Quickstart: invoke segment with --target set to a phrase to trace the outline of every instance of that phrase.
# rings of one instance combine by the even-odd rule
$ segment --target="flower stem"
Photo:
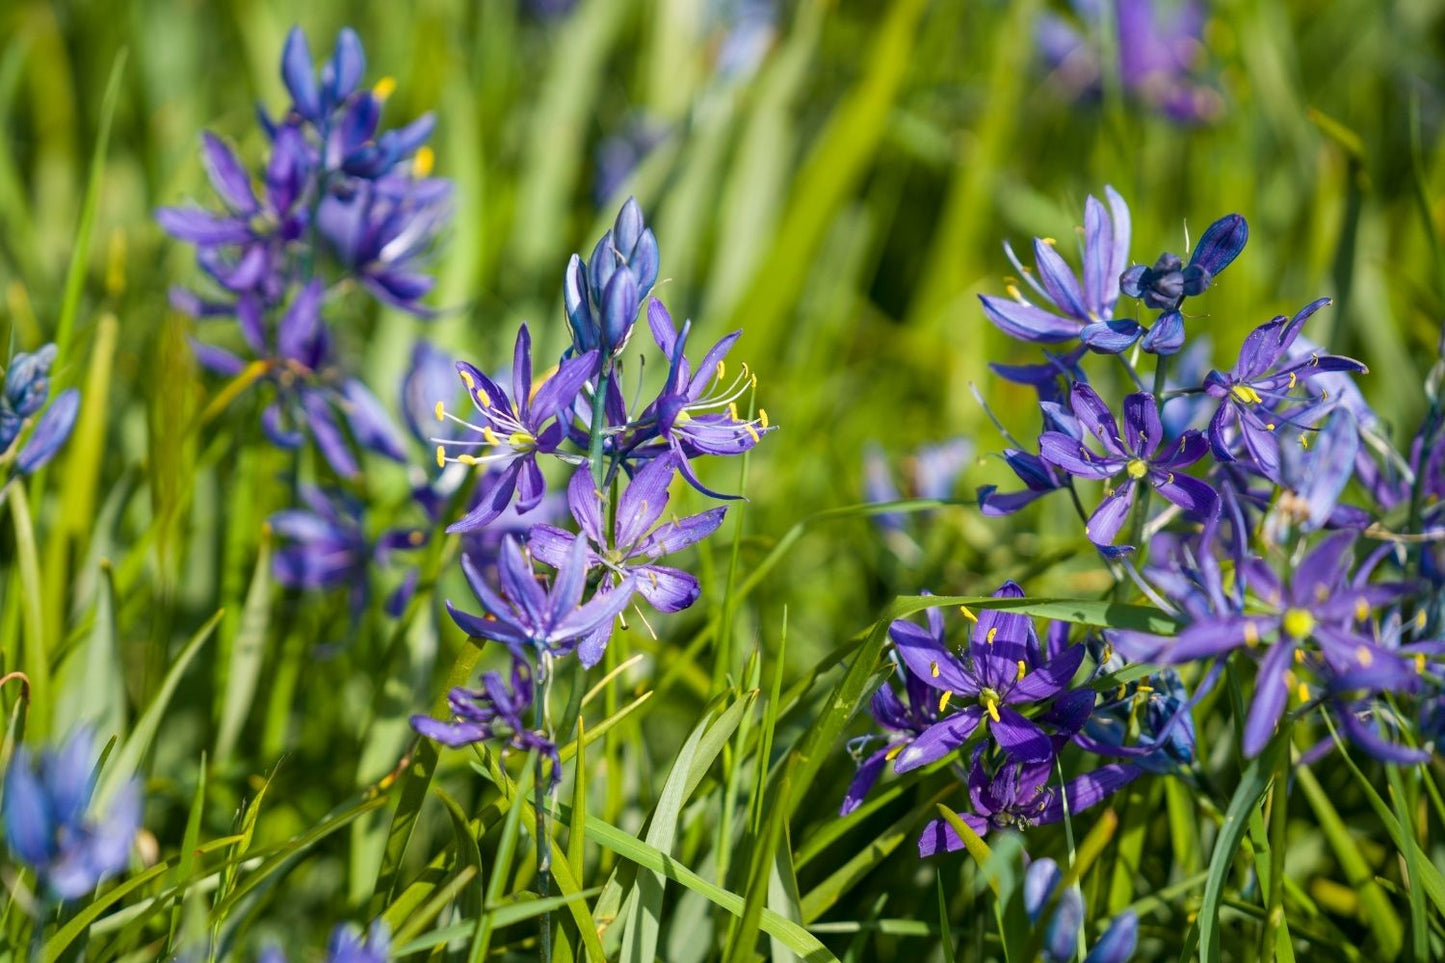
[[[606,399],[612,372],[612,361],[609,357],[603,360],[595,392],[593,398],[589,445],[589,460],[595,481],[600,488],[604,484],[605,472],[602,454]]]
[[[539,898],[546,899],[550,894],[550,833],[547,798],[551,794],[550,777],[544,785],[544,770],[546,762],[542,753],[534,753],[533,801],[535,817],[536,871]],[[553,669],[550,653],[542,652],[539,662],[538,697],[534,705],[534,725],[549,741],[552,737],[548,707],[550,697]],[[545,911],[539,918],[539,960],[543,963],[551,963],[551,913]]]

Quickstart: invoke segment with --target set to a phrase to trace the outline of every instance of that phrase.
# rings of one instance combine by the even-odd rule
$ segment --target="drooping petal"
[[[1084,301],[1084,295],[1072,270],[1050,243],[1036,238],[1034,248],[1039,279],[1052,301],[1066,314],[1081,321],[1086,321],[1090,316]]]
[[[990,724],[990,731],[998,745],[1015,761],[1028,763],[1050,760],[1053,756],[1053,747],[1048,737],[1036,724],[1008,706],[999,706],[999,718]]]
[[[1126,480],[1096,508],[1085,527],[1085,534],[1096,546],[1111,546],[1128,516],[1132,507],[1135,483],[1132,478]]]
[[[984,313],[989,320],[1010,336],[1026,341],[1048,343],[1072,340],[1078,337],[1081,329],[1080,323],[1034,306],[1003,298],[981,295]]]
[[[1155,322],[1144,336],[1141,345],[1144,351],[1161,356],[1170,356],[1176,354],[1183,348],[1185,341],[1185,329],[1183,316],[1178,310],[1165,313]]]
[[[500,517],[510,504],[516,489],[521,463],[520,459],[511,461],[499,474],[488,476],[490,481],[483,481],[487,486],[480,494],[476,504],[464,517],[449,525],[446,530],[449,534],[474,532],[482,529]]]
[[[1272,735],[1290,694],[1290,687],[1285,674],[1292,660],[1294,644],[1282,638],[1270,646],[1261,663],[1256,682],[1254,698],[1247,716],[1242,738],[1242,747],[1246,758],[1252,758],[1262,751]]]
[[[1104,354],[1120,354],[1127,350],[1145,334],[1144,328],[1137,322],[1130,319],[1111,319],[1087,324],[1078,332],[1081,342],[1093,351]]]
[[[657,611],[667,613],[681,611],[691,606],[700,595],[701,589],[697,578],[690,573],[672,567],[657,565],[645,565],[631,569],[635,577],[637,590]]]
[[[681,550],[709,536],[721,525],[727,510],[726,506],[719,506],[685,518],[668,520],[636,544],[632,553],[634,557],[641,556],[655,559]]]

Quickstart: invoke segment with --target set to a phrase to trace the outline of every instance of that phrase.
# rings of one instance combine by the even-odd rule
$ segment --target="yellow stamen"
[[[435,152],[429,145],[422,145],[417,151],[413,159],[413,172],[416,177],[423,178],[429,176],[435,165]]]
[[[770,424],[768,415],[765,409],[759,407],[758,414],[759,423],[764,429],[768,428]]]
[[[888,750],[885,756],[886,761],[893,761],[902,752],[905,747],[905,743],[899,743]]]
[[[1304,682],[1299,682],[1297,688],[1297,696],[1300,702],[1308,702],[1310,697],[1308,688]]]
[[[435,416],[438,422],[441,422],[445,420],[445,409],[443,401],[437,401],[434,410]]]
[[[1414,662],[1417,673],[1424,673],[1426,669],[1426,659],[1424,653],[1417,653],[1414,658]]]
[[[385,100],[395,91],[397,84],[396,80],[392,77],[388,76],[384,76],[374,86],[372,92],[375,97],[380,100]]]
[[[1017,660],[1017,680],[1021,681],[1025,677],[1027,669],[1026,663],[1022,660]]]
[[[965,618],[974,623],[978,623],[978,617],[966,606],[960,606],[959,611]]]
[[[479,464],[478,460],[473,456],[469,454],[462,454],[457,457],[457,461],[462,464],[469,466],[474,466]]]
[[[483,440],[489,445],[495,446],[500,445],[500,441],[495,433],[489,425],[482,429]]]
[[[997,627],[991,627],[986,634],[986,642],[991,645],[994,644],[997,633]]]
[[[937,662],[930,662],[930,673],[932,678],[938,678],[941,673]]]
[[[760,442],[760,436],[754,427],[750,424],[746,424],[745,427],[749,435],[755,444]]]
[[[1243,384],[1236,384],[1231,389],[1232,395],[1240,402],[1246,404],[1259,404],[1263,401],[1256,389],[1251,386]]]
[[[1354,613],[1357,621],[1364,621],[1368,619],[1371,611],[1371,609],[1366,599],[1363,597],[1357,600]]]
[[[994,698],[990,698],[985,701],[985,708],[991,720],[996,723],[1000,721],[1000,715],[998,709],[997,702]]]
[[[1057,246],[1057,240],[1051,237],[1044,237],[1039,239],[1043,243],[1052,247]]]
[[[1297,384],[1297,376],[1295,372],[1289,372],[1288,388],[1293,389]]]
[[[1272,431],[1276,429],[1276,423],[1270,422],[1265,424],[1266,430]]]
[[[1293,653],[1294,661],[1298,664],[1303,664],[1305,660],[1304,650],[1296,648]]]
[[[1418,629],[1423,629],[1426,625],[1428,620],[1425,610],[1421,609],[1416,615],[1414,620]]]
[[[1247,622],[1244,627],[1244,638],[1247,645],[1251,647],[1257,646],[1260,642],[1260,635],[1257,626],[1252,622]]]
[[[716,376],[719,381],[724,380],[726,368],[724,360],[718,360],[716,367]]]
[[[1303,449],[1308,450],[1310,446],[1308,435],[1302,433],[1299,437],[1299,443]]]
[[[1024,300],[1017,286],[1012,284],[1006,285],[1006,291],[1010,297],[1017,301],[1022,301]]]
[[[436,461],[439,468],[444,468],[446,463],[445,452],[445,448],[439,444],[436,448]]]
[[[729,403],[728,407],[729,415],[732,421],[736,422],[740,420],[736,401]]]
[[[938,702],[938,711],[940,714],[944,712],[951,698],[952,694],[951,690],[944,690]]]

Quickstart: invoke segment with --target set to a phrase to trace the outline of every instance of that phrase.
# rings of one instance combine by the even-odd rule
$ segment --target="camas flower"
[[[1048,652],[1043,650],[1030,618],[1016,613],[984,609],[977,617],[966,655],[954,655],[945,643],[942,615],[935,609],[929,609],[927,630],[901,618],[892,623],[889,632],[900,659],[915,678],[941,693],[938,720],[898,754],[895,770],[900,773],[931,763],[959,749],[986,720],[993,739],[1008,755],[1026,762],[1053,758],[1051,739],[1039,725],[1014,708],[1045,703],[1064,693],[1083,660],[1083,646],[1065,646],[1066,629],[1052,639]],[[1023,590],[1010,580],[993,594],[999,598],[1023,598]],[[942,714],[953,697],[973,701],[953,715]]]
[[[1010,260],[1044,305],[1032,303],[1016,287],[1010,286],[1010,299],[981,295],[983,310],[988,319],[1010,336],[1030,342],[1056,343],[1077,339],[1098,352],[1117,353],[1129,348],[1145,331],[1135,320],[1115,318],[1115,308],[1120,292],[1119,279],[1127,264],[1131,227],[1127,203],[1110,187],[1105,187],[1109,208],[1092,196],[1086,200],[1082,284],[1048,239],[1035,239],[1036,276],[1019,262],[1009,245],[1004,247]]]
[[[875,722],[885,730],[884,745],[860,761],[854,778],[850,784],[839,812],[839,816],[847,816],[859,807],[882,773],[886,763],[895,759],[920,735],[938,721],[937,699],[930,688],[912,672],[900,666],[898,670],[904,685],[904,698],[900,699],[891,684],[885,682],[873,695],[870,702],[870,712]],[[865,746],[879,737],[869,734],[849,743],[849,749],[857,758]],[[936,610],[929,610],[930,620]]]
[[[631,576],[606,593],[600,591],[585,603],[581,602],[588,570],[586,538],[576,538],[548,589],[541,584],[515,538],[505,539],[498,568],[502,594],[493,589],[465,555],[461,565],[471,588],[485,609],[486,617],[460,611],[448,600],[447,609],[456,624],[475,638],[490,639],[505,644],[517,658],[529,659],[539,651],[560,655],[573,649],[580,640],[607,624],[625,609],[636,586]]]
[[[1314,301],[1288,320],[1281,316],[1257,328],[1245,339],[1235,365],[1227,372],[1211,371],[1204,379],[1205,393],[1220,401],[1209,423],[1208,437],[1214,457],[1221,462],[1236,460],[1228,430],[1232,421],[1244,445],[1261,474],[1278,482],[1279,461],[1278,424],[1290,416],[1285,406],[1302,398],[1290,392],[1318,374],[1340,371],[1365,371],[1364,364],[1342,356],[1315,354],[1280,365],[1306,321],[1317,309],[1331,303],[1327,297]]]
[[[1355,534],[1341,531],[1325,538],[1283,579],[1259,559],[1247,559],[1239,575],[1259,603],[1239,614],[1222,615],[1191,623],[1160,654],[1161,661],[1176,664],[1219,656],[1242,647],[1254,649],[1264,646],[1253,702],[1245,723],[1243,745],[1246,756],[1258,755],[1268,741],[1292,694],[1307,702],[1311,694],[1300,673],[1309,672],[1333,691],[1402,691],[1416,687],[1425,664],[1423,655],[1414,666],[1402,654],[1379,645],[1368,630],[1376,608],[1401,597],[1408,587],[1398,584],[1374,584],[1350,577]]]
[[[968,781],[969,796],[974,812],[960,814],[961,819],[976,833],[982,836],[995,829],[1022,829],[1061,821],[1066,813],[1075,814],[1091,807],[1119,790],[1139,776],[1144,770],[1127,763],[1108,764],[1069,780],[1062,788],[1048,785],[1055,769],[1053,757],[1031,762],[1019,761],[1005,754],[996,767],[990,767],[985,759],[986,746],[980,745],[975,749]],[[951,852],[963,848],[962,839],[946,821],[938,819],[927,824],[919,843],[919,854],[925,857],[946,851]]]
[[[530,669],[524,660],[513,658],[510,676],[510,688],[499,672],[487,672],[481,678],[481,689],[453,688],[447,699],[456,722],[445,723],[420,714],[411,716],[411,725],[419,734],[453,748],[481,742],[498,741],[522,752],[534,749],[552,760],[553,783],[561,779],[561,763],[555,743],[529,728],[526,716],[533,706],[535,690]]]
[[[685,480],[698,491],[715,498],[736,498],[708,489],[696,476],[689,458],[702,454],[735,455],[753,448],[772,427],[765,410],[760,408],[756,419],[743,419],[738,415],[737,400],[756,386],[756,378],[744,363],[741,373],[727,383],[724,358],[741,334],[739,330],[724,337],[707,351],[694,373],[684,353],[692,322],[686,322],[680,332],[675,329],[671,316],[660,302],[653,298],[648,309],[648,322],[657,345],[671,361],[662,391],[639,419],[652,428],[639,433],[634,446],[653,436],[659,443],[636,450],[639,457],[647,457],[668,449],[676,456],[678,469]]]
[[[42,751],[37,758],[25,745],[16,748],[5,777],[3,808],[5,835],[11,854],[32,869],[48,894],[62,900],[77,899],[94,889],[99,883],[125,869],[142,817],[141,785],[137,780],[128,780],[105,805],[104,811],[96,811],[91,801],[95,786],[95,760],[91,733],[80,729],[58,748]]]
[[[587,263],[574,253],[567,267],[563,285],[564,306],[573,337],[573,351],[578,354],[596,350],[603,356],[616,356],[626,347],[640,307],[658,277],[659,249],[654,235],[645,223],[641,209],[634,198],[629,198],[621,208],[613,226],[597,243]]]
[[[501,469],[472,511],[448,527],[447,532],[472,532],[495,520],[518,494],[518,510],[525,513],[535,507],[545,494],[545,481],[536,460],[539,454],[555,454],[566,437],[566,419],[579,392],[596,368],[595,351],[564,360],[549,378],[533,384],[530,332],[525,324],[520,327],[515,345],[510,396],[500,385],[467,362],[456,362],[456,369],[481,418],[478,425],[446,412],[440,399],[435,412],[439,420],[448,418],[474,434],[465,439],[437,439],[436,457],[439,467],[456,462],[467,465],[497,464]],[[447,448],[487,447],[491,451],[480,457],[465,453],[448,457]]]
[[[638,593],[661,613],[679,612],[692,605],[702,591],[696,577],[686,571],[658,564],[656,560],[692,545],[711,535],[721,525],[727,508],[717,507],[683,519],[674,518],[655,528],[669,501],[668,487],[676,470],[676,459],[670,452],[651,461],[638,471],[619,497],[611,531],[604,526],[605,499],[595,486],[589,465],[583,465],[573,474],[567,489],[567,503],[588,545],[586,553],[586,566],[605,569],[604,579],[613,588],[631,579]],[[528,534],[528,548],[536,558],[554,567],[563,565],[577,538],[571,533],[550,524],[538,524]],[[579,658],[588,668],[600,659],[607,637],[590,637],[579,649]],[[611,622],[602,628],[610,636]]]
[[[392,175],[372,181],[364,181],[344,194],[332,192],[322,199],[317,210],[317,228],[341,264],[381,302],[420,316],[429,317],[434,313],[420,303],[435,285],[435,277],[416,270],[416,260],[424,254],[441,228],[450,220],[451,181]]]
[[[1086,525],[1086,534],[1097,546],[1111,545],[1132,509],[1136,485],[1146,482],[1170,501],[1198,517],[1206,518],[1218,512],[1218,495],[1208,484],[1180,472],[1204,456],[1209,446],[1199,431],[1186,431],[1164,455],[1159,452],[1165,436],[1154,396],[1143,392],[1128,395],[1123,402],[1124,436],[1120,435],[1117,421],[1098,394],[1086,383],[1076,383],[1071,394],[1073,413],[1104,448],[1102,456],[1093,452],[1078,439],[1060,431],[1046,431],[1039,439],[1041,458],[1073,476],[1104,481],[1124,473],[1126,478],[1097,508]]]

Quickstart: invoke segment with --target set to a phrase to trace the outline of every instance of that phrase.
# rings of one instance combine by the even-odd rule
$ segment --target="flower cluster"
[[[104,805],[93,805],[97,755],[89,731],[77,730],[60,746],[36,754],[23,745],[16,749],[4,778],[3,820],[6,841],[12,855],[34,872],[44,896],[62,901],[78,899],[126,868],[141,821],[142,799],[140,782],[127,780]]]
[[[860,768],[842,809],[852,812],[890,759],[897,773],[939,763],[966,781],[972,811],[962,817],[976,833],[1050,823],[1088,807],[1142,774],[1185,773],[1196,765],[1192,707],[1215,683],[1232,654],[1256,664],[1252,696],[1238,725],[1241,751],[1249,758],[1321,720],[1355,746],[1385,763],[1424,762],[1445,728],[1445,642],[1440,641],[1442,449],[1441,365],[1428,385],[1430,412],[1405,455],[1396,451],[1352,380],[1366,366],[1308,341],[1302,329],[1330,300],[1321,298],[1253,329],[1228,368],[1210,368],[1202,316],[1185,311],[1244,250],[1249,227],[1238,213],[1215,220],[1187,258],[1166,252],[1149,264],[1129,264],[1129,207],[1109,188],[1106,204],[1090,196],[1085,209],[1079,274],[1048,239],[1035,241],[1035,272],[1005,251],[1034,296],[982,297],[984,316],[1017,340],[1047,346],[1042,362],[992,365],[997,375],[1036,391],[1042,429],[1032,444],[1010,436],[1003,460],[1023,485],[1018,491],[978,490],[983,514],[1003,516],[1066,490],[1086,536],[1115,580],[1114,599],[1152,604],[1180,626],[1174,636],[1111,628],[1069,645],[1067,628],[1056,624],[1040,635],[1019,613],[980,613],[962,653],[947,646],[942,614],[930,611],[927,628],[895,621],[890,632],[904,686],[903,698],[886,686],[874,697],[873,716],[886,732],[885,745],[865,757],[855,742]],[[924,855],[962,845],[949,823],[934,821],[919,845]],[[1105,762],[1063,782],[1067,745]],[[1336,744],[1321,726],[1310,759]],[[1021,597],[1011,583],[999,594]]]
[[[194,207],[160,208],[155,217],[169,234],[192,245],[212,290],[205,295],[178,288],[171,293],[173,306],[197,319],[234,318],[241,353],[214,343],[197,343],[197,358],[211,371],[234,378],[248,372],[263,377],[275,394],[262,416],[262,430],[275,445],[294,450],[313,442],[336,475],[349,479],[360,475],[357,447],[399,462],[406,458],[398,434],[383,407],[339,354],[323,312],[350,288],[361,288],[377,301],[424,317],[434,312],[423,304],[435,281],[425,270],[425,255],[450,216],[451,182],[429,176],[433,154],[426,144],[435,122],[429,113],[400,128],[382,129],[383,106],[395,83],[386,78],[370,89],[362,86],[366,60],[358,36],[348,28],[339,32],[332,56],[317,70],[300,28],[290,31],[280,69],[292,103],[278,119],[258,111],[271,150],[256,184],[234,149],[212,133],[203,134],[202,159],[223,210]]]
[[[683,517],[668,514],[669,490],[677,477],[707,497],[733,499],[703,484],[695,464],[702,456],[746,453],[774,428],[761,408],[754,417],[739,412],[757,383],[746,364],[730,379],[725,358],[742,332],[726,335],[694,363],[686,357],[691,321],[678,328],[660,300],[647,298],[660,270],[657,242],[635,200],[629,199],[586,261],[574,254],[563,277],[563,300],[572,342],[555,368],[536,378],[528,326],[519,328],[509,376],[495,378],[463,360],[454,364],[473,411],[465,416],[446,405],[453,391],[435,386],[434,416],[455,430],[434,440],[441,475],[474,468],[480,477],[469,511],[447,528],[471,541],[460,564],[483,613],[474,614],[447,602],[453,620],[471,636],[504,644],[513,659],[510,690],[499,673],[487,674],[481,690],[454,689],[449,700],[455,724],[414,716],[416,730],[451,746],[487,740],[556,757],[548,734],[527,727],[521,715],[530,708],[541,718],[553,660],[575,652],[584,668],[600,662],[619,617],[640,599],[662,614],[689,608],[702,592],[695,575],[661,561],[709,537],[723,523],[725,505]],[[645,309],[651,339],[667,371],[657,395],[645,404],[627,402],[621,386],[632,360],[627,351],[639,316]],[[565,507],[572,524],[564,527],[548,508],[548,463],[566,472]]]

